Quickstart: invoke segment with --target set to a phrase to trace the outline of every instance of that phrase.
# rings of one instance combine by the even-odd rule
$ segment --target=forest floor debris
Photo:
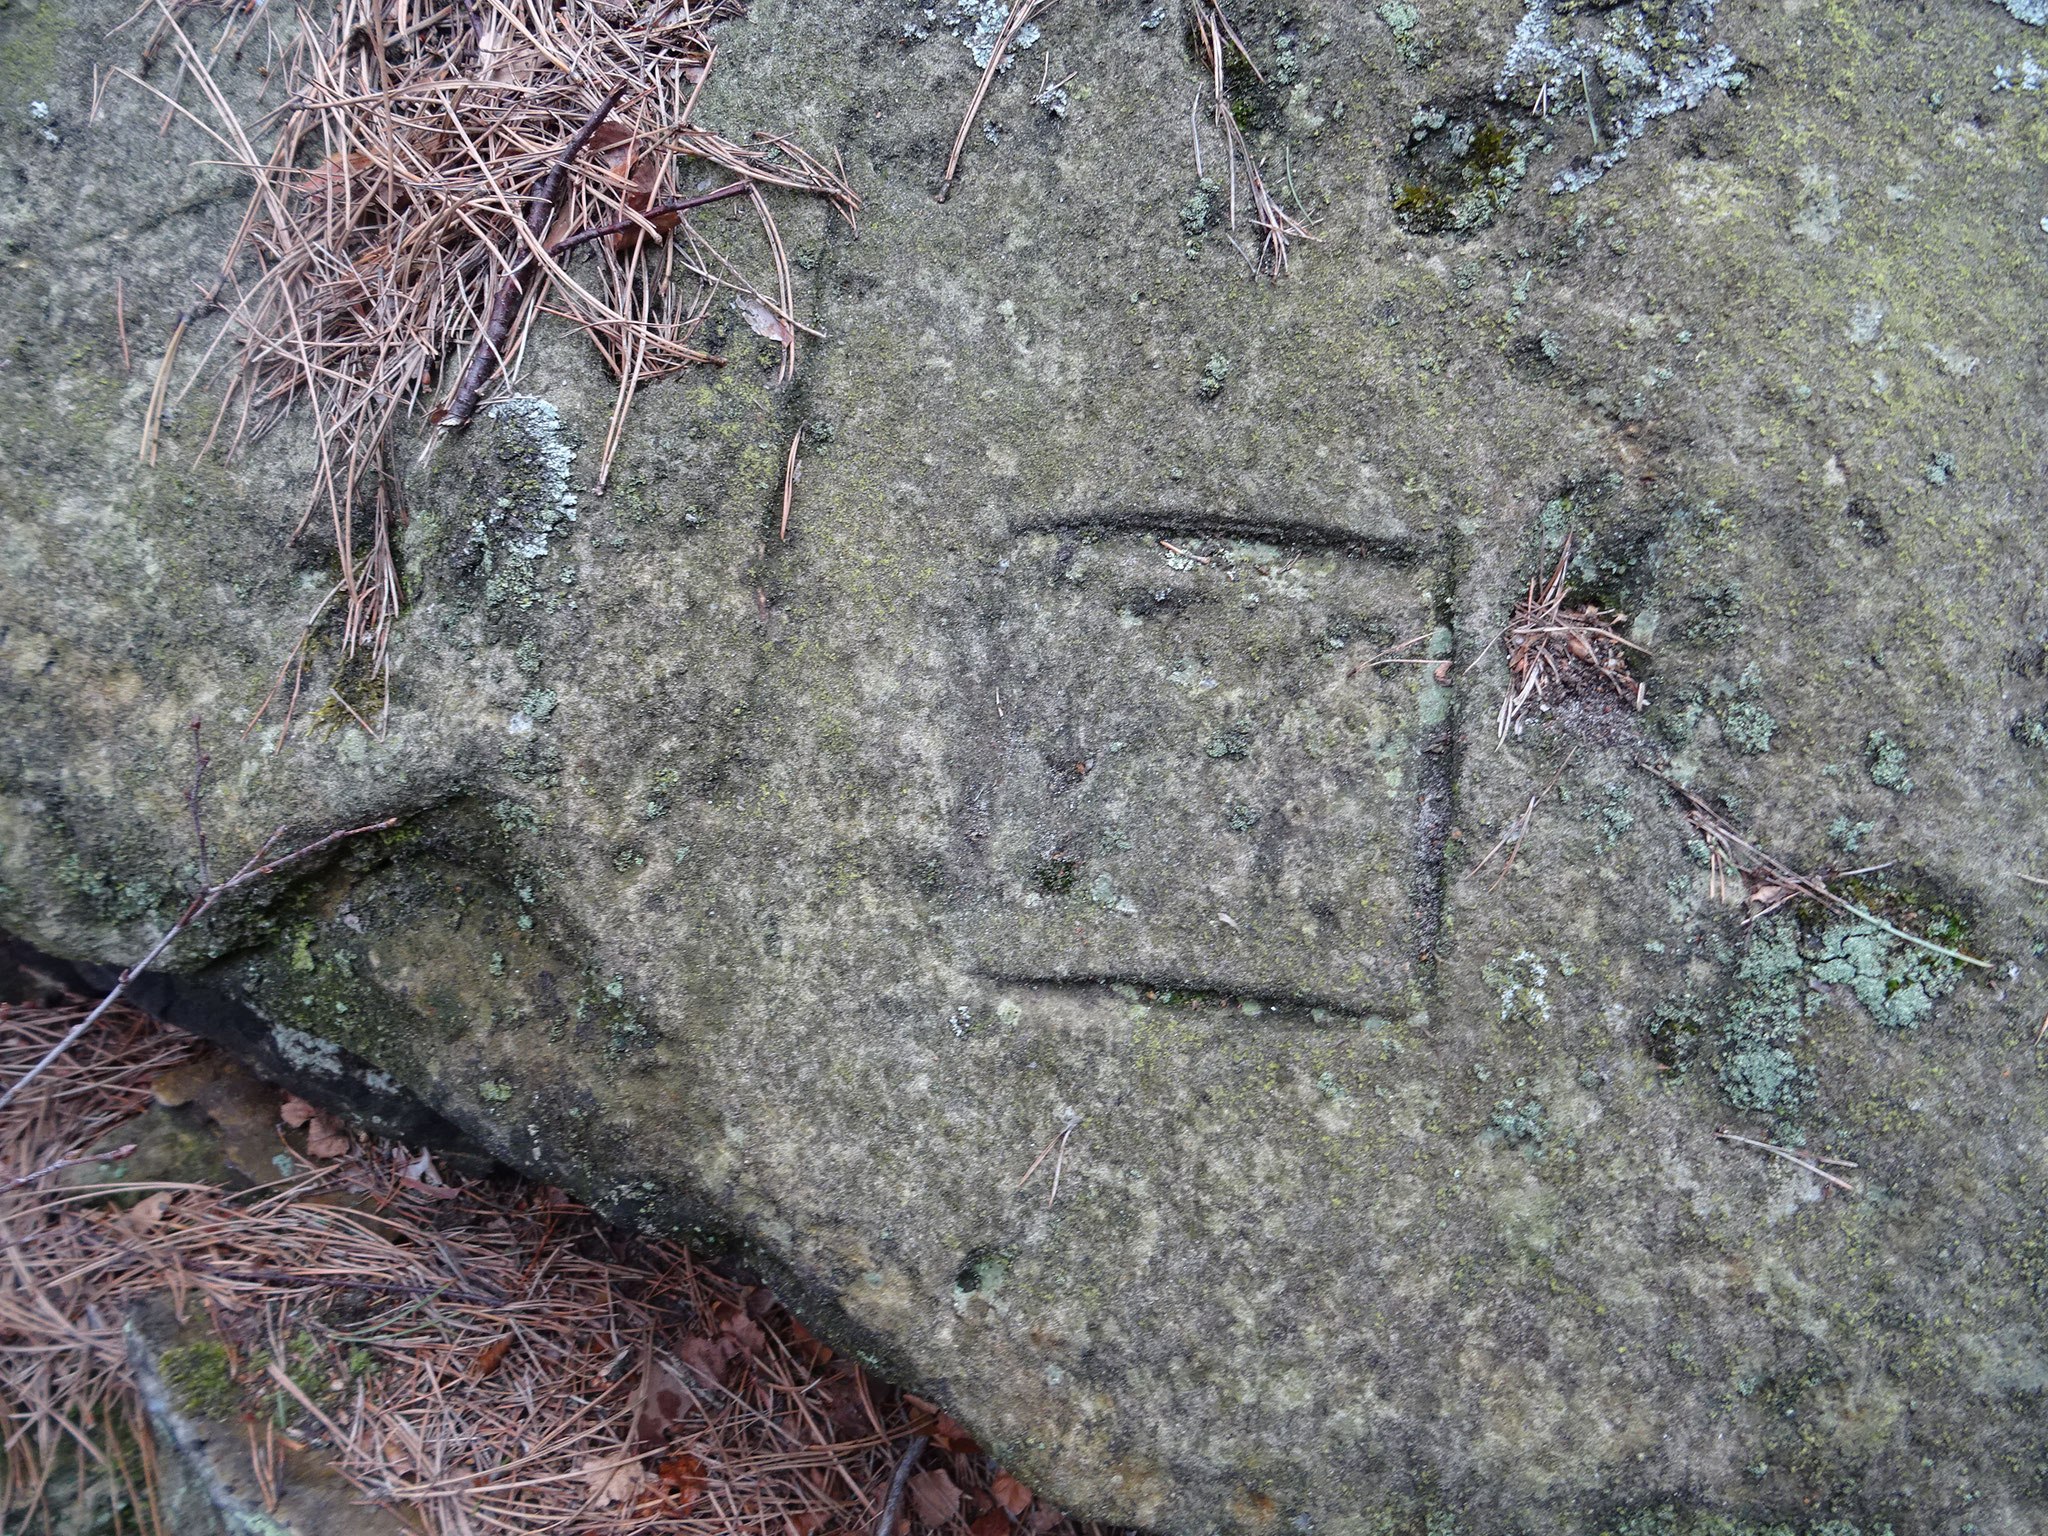
[[[46,1529],[55,1502],[98,1501],[110,1532],[149,1532],[162,1459],[141,1411],[122,1333],[128,1308],[160,1296],[216,1330],[224,1414],[242,1419],[260,1482],[282,1446],[318,1447],[362,1494],[437,1534],[603,1528],[618,1533],[871,1532],[913,1438],[929,1437],[894,1536],[1094,1536],[996,1467],[961,1426],[927,1403],[878,1381],[808,1332],[765,1288],[708,1264],[677,1243],[615,1229],[558,1190],[506,1175],[471,1179],[440,1170],[427,1152],[353,1136],[311,1107],[278,1094],[277,1181],[240,1191],[190,1181],[54,1181],[55,1164],[116,1140],[152,1100],[152,1080],[210,1049],[118,1003],[0,1116],[0,1220],[13,1256],[0,1271],[0,1406],[7,1442],[0,1520],[12,1532]],[[89,1005],[72,999],[55,1006],[0,1006],[0,1072],[17,1075],[75,1027]]]

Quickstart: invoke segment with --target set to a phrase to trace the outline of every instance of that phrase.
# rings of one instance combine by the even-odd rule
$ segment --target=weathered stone
[[[413,474],[396,696],[381,742],[332,709],[277,750],[275,716],[238,743],[333,564],[315,540],[286,549],[312,464],[289,430],[232,467],[204,457],[205,387],[179,407],[154,470],[136,465],[138,420],[162,341],[239,214],[209,145],[129,88],[87,122],[94,72],[134,57],[108,6],[16,2],[0,15],[0,130],[12,135],[4,404],[7,751],[0,921],[50,952],[112,964],[141,952],[191,880],[186,722],[207,718],[217,847],[402,813],[407,825],[226,914],[177,953],[178,969],[303,1041],[340,1045],[499,1153],[630,1219],[739,1247],[819,1326],[958,1412],[1022,1476],[1080,1511],[1177,1530],[1656,1530],[1714,1518],[1903,1532],[2030,1531],[2044,1512],[2041,963],[2048,679],[2040,584],[2044,112],[2025,5],[1859,3],[1232,7],[1266,81],[1243,88],[1268,179],[1317,222],[1283,282],[1253,282],[1192,162],[1188,107],[1202,78],[1169,7],[1059,6],[992,100],[949,201],[931,197],[976,71],[969,51],[920,9],[774,1],[725,28],[702,119],[840,150],[866,202],[858,240],[813,207],[780,209],[818,343],[784,391],[735,317],[722,370],[668,380],[638,400],[612,491],[562,510],[558,450],[599,439],[613,391],[578,338],[544,330],[517,386],[530,401],[481,420]],[[1644,716],[1575,705],[1495,748],[1500,623],[1573,531],[1576,575],[1654,649]],[[1950,969],[1852,922],[1741,919],[1707,897],[1706,850],[1637,759],[1656,755],[1794,866],[1894,862],[1864,898],[1994,965]],[[1712,1135],[1722,1123],[1858,1162],[1853,1196]],[[1653,92],[1583,38],[1641,22],[1628,47],[1689,85]],[[1555,774],[1508,877],[1470,869]],[[775,538],[784,450],[800,422],[810,445],[787,544]],[[1030,107],[1042,49],[1071,81],[1065,117]],[[120,274],[136,368],[123,374],[111,295]],[[1352,669],[1411,636],[1425,665]],[[258,48],[223,75],[253,101]]]

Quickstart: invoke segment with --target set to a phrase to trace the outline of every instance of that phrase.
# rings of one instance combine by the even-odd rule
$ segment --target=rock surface
[[[1316,222],[1284,281],[1253,281],[1192,161],[1189,106],[1202,79],[1171,5],[1066,5],[996,87],[949,202],[932,197],[976,68],[943,16],[888,4],[766,1],[726,27],[700,118],[840,151],[866,203],[858,239],[806,206],[783,211],[817,343],[786,390],[735,315],[725,366],[645,391],[607,495],[583,490],[613,391],[579,340],[543,331],[506,406],[413,473],[396,690],[381,741],[330,707],[280,748],[274,716],[239,740],[334,565],[315,540],[286,546],[313,462],[289,431],[231,466],[208,456],[205,385],[175,408],[157,467],[137,465],[138,426],[162,344],[240,213],[210,144],[132,87],[93,88],[142,45],[112,4],[15,0],[0,16],[6,231],[0,924],[54,955],[121,964],[171,921],[191,880],[189,719],[206,718],[215,847],[402,814],[405,826],[232,909],[174,953],[181,974],[263,1016],[287,1059],[350,1052],[498,1154],[634,1221],[734,1245],[821,1328],[956,1412],[1019,1474],[1078,1511],[1174,1531],[1451,1532],[1795,1528],[1993,1533],[2038,1529],[2044,1492],[2044,968],[2048,624],[2040,599],[2048,125],[2028,7],[1981,0],[1574,4],[1481,0],[1231,9],[1265,80],[1237,82],[1267,177]],[[1642,715],[1583,700],[1495,746],[1500,624],[1573,534],[1576,578],[1654,651]],[[1963,968],[1825,914],[1742,925],[1672,797],[1634,764],[1656,757],[1794,867],[1887,863],[1861,899],[1992,964]],[[1712,1134],[1719,1125],[1856,1162],[1852,1194]],[[800,423],[810,444],[787,543],[776,538],[784,451]],[[1480,859],[1550,781],[1507,878]],[[246,106],[262,87],[255,45],[221,75]],[[1063,117],[1032,104],[1043,61],[1069,84]],[[1357,664],[1418,635],[1407,666]]]

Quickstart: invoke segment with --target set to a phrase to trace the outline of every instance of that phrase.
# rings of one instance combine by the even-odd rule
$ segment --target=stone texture
[[[1779,1521],[1823,1531],[2024,1532],[2044,1511],[2041,947],[2048,634],[2040,600],[2046,96],[2019,83],[2045,36],[2009,5],[1722,0],[1710,28],[1743,75],[1660,117],[1583,191],[1547,190],[1592,145],[1574,99],[1533,139],[1493,86],[1530,11],[1582,29],[1716,8],[1451,3],[1232,9],[1270,83],[1245,92],[1269,175],[1318,220],[1286,281],[1261,283],[1196,207],[1188,108],[1200,79],[1171,6],[1068,5],[997,89],[950,201],[931,197],[974,73],[967,49],[914,8],[774,0],[726,28],[703,119],[840,149],[867,203],[857,240],[810,207],[785,210],[817,344],[786,391],[735,316],[724,370],[670,380],[638,402],[614,487],[561,520],[560,448],[598,442],[612,393],[580,341],[544,333],[518,384],[535,401],[482,421],[413,473],[396,698],[382,742],[331,709],[279,750],[273,722],[238,741],[333,563],[315,541],[287,548],[311,461],[289,430],[238,465],[203,458],[205,386],[178,407],[156,469],[135,463],[149,370],[239,210],[203,139],[127,89],[88,122],[94,72],[134,56],[115,7],[15,1],[0,16],[0,130],[9,136],[1,554],[8,737],[0,782],[0,923],[52,954],[114,964],[143,950],[190,878],[187,721],[207,719],[217,846],[402,813],[406,827],[235,909],[177,953],[182,976],[264,1017],[285,1054],[345,1049],[491,1149],[631,1220],[733,1246],[831,1336],[957,1412],[1017,1473],[1078,1511],[1178,1531],[1641,1531]],[[1573,707],[1495,749],[1499,623],[1571,529],[1581,575],[1654,649],[1646,715]],[[1741,927],[1641,758],[1656,754],[1794,865],[1894,862],[1867,898],[1993,962],[1990,972],[1931,970],[1855,925]],[[1854,1197],[1712,1137],[1726,1123],[1859,1162]],[[1511,876],[1466,873],[1553,774]],[[811,444],[788,543],[775,538],[784,448],[800,422]],[[1042,49],[1072,81],[1064,119],[1031,108]],[[1412,635],[1451,667],[1353,665]],[[1058,1201],[1022,1173],[1067,1124]],[[111,297],[121,275],[136,371],[123,373]],[[225,75],[251,101],[256,48]]]

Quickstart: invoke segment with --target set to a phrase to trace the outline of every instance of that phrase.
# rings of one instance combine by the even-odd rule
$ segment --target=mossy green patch
[[[243,1394],[232,1373],[230,1356],[225,1346],[216,1339],[197,1339],[166,1350],[160,1359],[160,1373],[178,1409],[196,1418],[223,1420],[232,1418],[240,1410]]]

